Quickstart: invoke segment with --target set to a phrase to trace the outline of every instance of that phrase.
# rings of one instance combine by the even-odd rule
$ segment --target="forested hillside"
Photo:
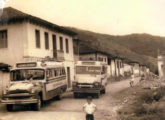
[[[165,50],[165,39],[164,37],[154,36],[147,34],[133,34],[122,36],[116,36],[105,34],[96,33],[89,31],[72,28],[68,27],[68,29],[69,29],[77,33],[78,33],[78,37],[80,40],[80,52],[82,52],[90,49],[86,47],[88,47],[93,48],[90,50],[96,49],[100,51],[104,52],[110,55],[120,57],[125,59],[128,61],[135,61],[140,63],[141,64],[146,65],[151,68],[151,69],[153,72],[157,72],[157,61],[156,56],[157,58],[157,53],[158,49],[161,51]],[[74,45],[76,50],[76,42]]]

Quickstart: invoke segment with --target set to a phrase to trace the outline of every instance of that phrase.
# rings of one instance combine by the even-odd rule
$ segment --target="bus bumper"
[[[73,88],[73,92],[76,93],[100,93],[100,89],[92,88]]]
[[[31,99],[17,100],[10,100],[4,99],[6,100],[2,99],[1,102],[1,104],[28,104],[37,103],[39,101],[36,99]]]

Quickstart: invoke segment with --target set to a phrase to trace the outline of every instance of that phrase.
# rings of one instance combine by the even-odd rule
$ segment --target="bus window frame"
[[[66,76],[66,72],[64,67],[59,67],[55,68],[47,68],[46,70],[46,74],[48,70],[49,72],[51,70],[52,71],[52,75],[54,76],[50,77],[50,72],[46,80],[49,81],[49,80],[61,77]],[[64,73],[61,71],[64,70]]]
[[[45,69],[37,68],[22,68],[20,69],[12,69],[10,72],[10,81],[13,82],[18,82],[20,80],[17,81],[13,80],[13,71],[20,70],[41,70],[45,73],[42,75],[44,75],[43,79],[38,79],[40,80],[33,79],[33,81],[44,81],[46,78],[46,73]],[[12,75],[11,76],[11,74],[12,74]]]

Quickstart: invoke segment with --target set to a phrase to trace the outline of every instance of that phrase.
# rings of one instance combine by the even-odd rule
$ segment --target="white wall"
[[[115,60],[111,60],[111,75],[114,76],[115,76],[116,67],[115,62]]]
[[[124,63],[124,71],[127,72],[132,72],[132,66],[128,64]]]
[[[59,37],[63,37],[63,45],[64,55],[65,61],[74,61],[73,46],[73,40],[71,36],[56,32],[54,32],[43,27],[28,23],[28,49],[27,47],[28,51],[28,56],[33,56],[41,58],[44,57],[48,56],[53,57],[53,53],[52,36],[53,34],[56,35],[57,46],[57,50],[60,50],[60,46]],[[41,48],[36,48],[35,35],[35,31],[36,29],[40,31],[40,38]],[[48,32],[49,38],[49,50],[46,50],[45,47],[45,40],[44,33],[47,32]],[[69,53],[66,53],[66,46],[65,39],[68,39],[69,43]]]
[[[139,64],[134,64],[133,67],[133,72],[135,76],[139,76],[140,74],[140,69]]]
[[[0,62],[6,63],[12,65],[13,65],[17,62],[19,62],[23,60],[24,53],[25,54],[26,54],[24,50],[25,46],[25,42],[27,38],[26,28],[26,24],[24,23],[20,24],[16,24],[0,26],[0,30],[2,30],[6,29],[8,32],[7,37],[8,35],[8,48],[0,48]]]

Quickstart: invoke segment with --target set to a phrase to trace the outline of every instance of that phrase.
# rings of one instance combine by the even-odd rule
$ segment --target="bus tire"
[[[100,93],[96,93],[95,96],[97,98],[101,97],[100,96]]]
[[[102,90],[102,94],[105,94],[106,93],[106,89],[105,88]]]
[[[38,102],[34,104],[32,104],[32,109],[35,111],[39,111],[41,108],[41,104],[42,104],[40,95],[38,98]]]
[[[57,100],[61,100],[62,98],[61,94],[57,95],[56,98]]]
[[[7,111],[9,111],[9,112],[13,110],[13,105],[9,104],[7,105],[6,106]]]
[[[78,98],[79,94],[78,93],[74,93],[74,98]]]

